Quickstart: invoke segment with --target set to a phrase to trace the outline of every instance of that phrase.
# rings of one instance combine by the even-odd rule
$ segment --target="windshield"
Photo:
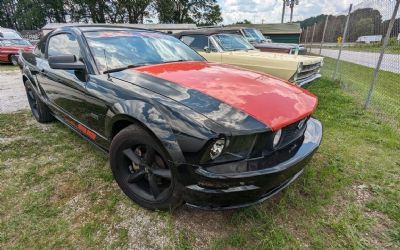
[[[17,32],[11,31],[0,31],[0,38],[9,39],[22,39],[22,38]]]
[[[13,46],[18,45],[16,46],[23,45],[21,46],[27,45],[31,45],[31,43],[29,41],[20,39],[0,39],[0,45],[3,46]]]
[[[247,41],[254,41],[258,43],[261,43],[266,41],[264,37],[261,32],[255,29],[249,28],[245,28],[247,29],[243,29],[244,36],[249,40]]]
[[[233,34],[216,34],[218,35],[213,35],[214,38],[220,46],[224,51],[249,50],[251,50],[255,48],[250,44],[241,36]]]
[[[139,65],[156,64],[177,61],[204,61],[204,59],[182,42],[171,36],[153,32],[130,30],[106,31],[86,32],[85,35],[91,51],[94,57],[99,70],[103,72],[108,69],[112,69],[124,67],[132,65]]]

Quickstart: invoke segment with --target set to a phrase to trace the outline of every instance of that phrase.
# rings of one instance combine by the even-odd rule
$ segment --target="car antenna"
[[[112,81],[112,79],[110,75],[108,66],[108,62],[105,49],[103,49],[104,56],[105,60],[106,67],[108,80]]]

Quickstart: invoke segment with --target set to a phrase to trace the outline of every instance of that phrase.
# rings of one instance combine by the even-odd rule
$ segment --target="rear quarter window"
[[[204,50],[204,47],[208,46],[208,36],[204,35],[184,35],[186,36],[182,36],[180,40],[186,44],[190,47],[196,50]]]

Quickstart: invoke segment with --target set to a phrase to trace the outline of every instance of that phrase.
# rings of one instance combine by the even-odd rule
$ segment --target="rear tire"
[[[153,210],[170,210],[179,206],[182,202],[180,186],[175,180],[169,165],[168,157],[159,142],[143,128],[137,125],[130,125],[118,133],[112,141],[110,149],[110,163],[113,174],[116,181],[124,193],[135,202],[143,207]]]
[[[50,110],[45,103],[43,103],[32,88],[29,82],[27,80],[25,83],[25,87],[28,100],[32,113],[36,120],[41,123],[48,123],[52,121],[55,119]]]

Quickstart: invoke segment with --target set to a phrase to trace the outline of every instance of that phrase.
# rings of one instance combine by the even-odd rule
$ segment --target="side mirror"
[[[205,45],[204,50],[206,53],[210,53],[211,51],[211,50],[207,45],[206,47]]]
[[[75,55],[63,55],[59,56],[49,56],[48,61],[50,68],[55,69],[74,70],[83,70],[86,68],[84,63],[80,61],[78,61]]]

